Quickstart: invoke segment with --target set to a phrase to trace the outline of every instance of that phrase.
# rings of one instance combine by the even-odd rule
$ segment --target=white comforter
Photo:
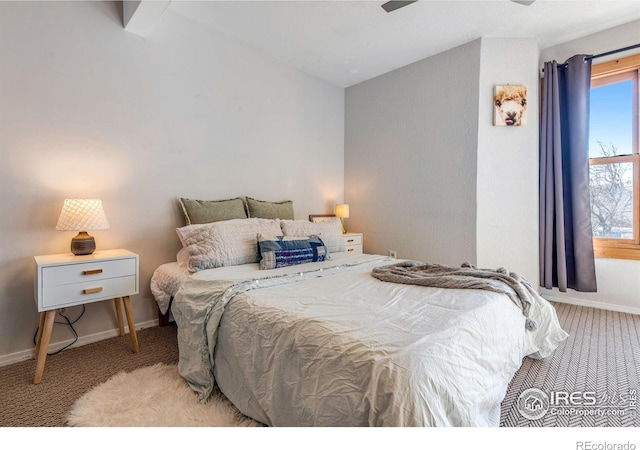
[[[172,299],[182,285],[188,278],[190,274],[186,266],[182,265],[177,262],[171,262],[159,266],[154,272],[150,282],[150,289],[155,299],[162,314],[166,314],[169,308]]]
[[[506,295],[480,290],[439,289],[382,282],[370,276],[371,268],[396,261],[373,255],[333,255],[330,261],[260,272],[255,264],[208,270],[191,276],[176,295],[172,311],[177,323],[180,355],[179,370],[204,401],[217,383],[221,391],[247,416],[271,426],[498,426],[501,406],[509,382],[526,356],[547,357],[567,335],[560,327],[553,307],[540,296],[529,312],[539,325],[536,331],[526,331],[523,313]]]

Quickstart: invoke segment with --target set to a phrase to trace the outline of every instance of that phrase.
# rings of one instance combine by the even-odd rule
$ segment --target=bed
[[[263,259],[246,262],[262,246],[255,227],[241,230],[246,221],[229,220],[197,229],[216,228],[216,232],[190,230],[185,242],[186,261],[176,263],[173,288],[165,290],[165,299],[173,298],[171,310],[178,326],[179,371],[203,402],[219,389],[242,413],[268,426],[499,426],[500,407],[509,383],[525,357],[545,358],[568,336],[560,327],[553,306],[537,294],[526,312],[507,294],[475,289],[448,289],[384,282],[372,276],[373,270],[399,262],[384,256],[347,253],[334,246],[324,257],[308,262],[265,269]],[[300,229],[278,222],[266,221],[254,226],[269,228],[278,223],[283,235],[304,235],[314,230],[299,222]],[[536,324],[535,329],[527,329],[528,318]],[[332,242],[332,233],[324,233],[327,241]],[[167,266],[161,272],[170,273]]]
[[[190,274],[185,265],[176,261],[163,264],[156,268],[151,278],[150,287],[152,294],[156,301],[158,309],[159,325],[162,326],[168,325],[172,320],[170,308],[174,297],[182,284],[186,281]]]

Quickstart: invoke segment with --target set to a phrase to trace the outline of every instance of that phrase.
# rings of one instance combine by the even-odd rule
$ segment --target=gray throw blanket
[[[522,309],[523,314],[526,318],[526,329],[532,331],[538,327],[536,321],[528,316],[530,307],[539,294],[535,291],[527,281],[518,274],[502,268],[496,270],[478,269],[467,263],[457,267],[435,264],[428,264],[416,261],[404,261],[395,264],[374,268],[371,275],[382,281],[442,288],[463,289],[481,289],[505,294],[510,297],[513,302]]]

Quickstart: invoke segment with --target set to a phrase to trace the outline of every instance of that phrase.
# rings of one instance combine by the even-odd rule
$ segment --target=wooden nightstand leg
[[[125,296],[121,299],[123,299],[124,307],[126,315],[129,328],[129,332],[131,339],[134,354],[139,352],[139,347],[136,333],[135,328],[135,324],[132,312],[129,296]]]
[[[115,304],[118,323],[119,329],[119,334],[120,336],[124,336],[125,332],[124,331],[124,325],[122,311],[122,306],[120,300],[122,299],[118,298],[114,298],[114,302]]]
[[[46,311],[44,311],[40,313],[39,325],[37,333],[36,342],[36,346],[34,354],[34,358],[37,359],[37,356],[39,352],[40,344],[42,336],[43,329],[45,324]]]
[[[53,327],[54,320],[56,315],[56,310],[50,310],[45,313],[46,315],[43,328],[41,332],[37,347],[38,350],[37,355],[36,371],[34,380],[34,384],[39,384],[42,378],[49,344]]]

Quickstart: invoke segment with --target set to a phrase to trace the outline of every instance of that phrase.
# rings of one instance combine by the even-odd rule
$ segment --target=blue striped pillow
[[[328,253],[326,247],[323,242],[318,236],[300,237],[270,236],[265,236],[261,234],[258,237],[258,244],[260,252],[260,269],[271,269],[300,264],[326,260]]]

